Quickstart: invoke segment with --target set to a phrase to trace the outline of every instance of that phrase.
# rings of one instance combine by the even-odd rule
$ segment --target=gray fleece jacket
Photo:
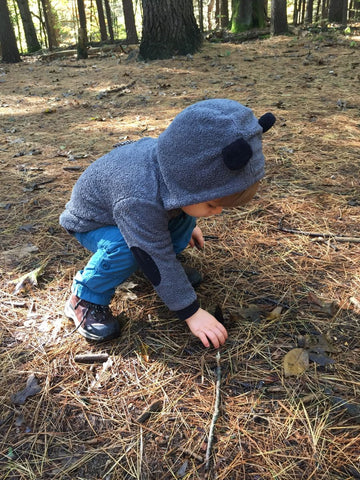
[[[182,319],[186,319],[196,312],[199,306],[195,292],[174,252],[168,227],[169,211],[177,208],[223,197],[246,189],[264,176],[264,160],[261,141],[262,133],[272,126],[275,120],[272,114],[265,114],[258,122],[251,110],[232,100],[217,99],[199,102],[183,110],[158,138],[145,138],[133,143],[116,148],[93,163],[83,172],[74,187],[70,200],[60,218],[61,225],[70,232],[84,232],[108,225],[117,225],[138,263],[166,305]]]

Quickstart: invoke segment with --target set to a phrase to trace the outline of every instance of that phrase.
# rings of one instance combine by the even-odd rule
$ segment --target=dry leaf
[[[247,320],[254,322],[260,322],[261,318],[260,311],[257,305],[250,304],[248,308],[244,308],[239,310],[239,314],[244,318]]]
[[[266,318],[266,320],[275,320],[281,317],[282,307],[280,306],[276,306],[269,314]]]
[[[336,409],[340,410],[344,409],[348,415],[358,422],[360,422],[360,405],[359,403],[355,403],[349,402],[345,399],[344,398],[330,395],[329,398],[331,402],[334,406]]]
[[[309,354],[307,350],[300,348],[295,348],[288,352],[285,356],[283,362],[285,377],[294,376],[299,375],[305,372],[309,366]]]
[[[179,469],[176,474],[178,478],[180,478],[185,477],[188,466],[188,460],[185,460],[184,462]]]
[[[325,366],[329,364],[333,364],[336,362],[324,353],[316,353],[312,351],[310,351],[309,354],[309,359],[313,362],[321,366]]]
[[[308,298],[310,302],[318,306],[323,312],[328,314],[332,316],[336,313],[339,307],[335,301],[330,301],[324,300],[316,296],[314,293],[310,292],[308,295]]]
[[[38,382],[34,374],[31,374],[28,379],[26,385],[25,389],[15,394],[11,397],[13,403],[17,405],[23,405],[29,396],[32,396],[40,392],[41,388],[38,384]]]
[[[12,281],[11,283],[16,283],[16,285],[14,291],[14,295],[18,294],[21,291],[25,289],[28,285],[35,286],[38,284],[38,278],[43,272],[45,268],[46,264],[45,262],[44,264],[30,272],[25,274],[19,278],[17,279]]]

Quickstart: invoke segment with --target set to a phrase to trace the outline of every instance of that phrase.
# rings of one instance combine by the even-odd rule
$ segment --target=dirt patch
[[[0,66],[1,258],[2,265],[0,415],[1,449],[0,470],[8,479],[159,479],[182,478],[254,479],[330,479],[359,478],[359,343],[360,282],[358,262],[360,251],[359,133],[360,129],[359,44],[352,39],[308,36],[279,38],[239,44],[206,44],[198,55],[140,64],[133,55],[108,52],[80,62],[68,57],[47,62],[35,57],[19,64]],[[205,351],[182,324],[171,316],[142,276],[136,274],[126,288],[119,289],[111,305],[123,322],[123,338],[105,345],[91,345],[75,334],[62,312],[73,276],[89,255],[58,226],[58,218],[81,171],[120,141],[159,135],[177,113],[195,101],[219,97],[233,98],[251,107],[257,116],[272,110],[278,121],[263,139],[268,172],[256,199],[247,207],[199,222],[208,241],[204,252],[186,251],[187,261],[201,270],[206,280],[197,291],[203,308],[221,311],[230,339],[221,350],[220,414],[216,424],[209,471],[204,468],[209,429],[215,403],[216,363],[214,350]],[[310,354],[308,367],[300,376],[284,376],[284,355],[297,346]],[[37,378],[41,391],[27,398],[24,405],[14,405],[13,395],[23,390],[31,373]],[[18,278],[39,267],[38,285],[13,293]],[[107,353],[110,360],[102,364],[79,364],[73,357],[86,353]],[[145,413],[158,400],[156,412]],[[313,356],[314,348],[320,351],[321,359]],[[138,422],[144,412],[147,420]]]

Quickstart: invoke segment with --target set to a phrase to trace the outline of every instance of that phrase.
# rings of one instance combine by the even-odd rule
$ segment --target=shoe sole
[[[64,312],[65,316],[73,321],[75,325],[76,329],[77,332],[87,339],[90,340],[99,342],[104,341],[110,340],[119,336],[114,333],[114,334],[110,336],[106,337],[101,337],[90,333],[83,329],[78,320],[75,313],[70,304],[69,300],[68,300],[65,305]]]

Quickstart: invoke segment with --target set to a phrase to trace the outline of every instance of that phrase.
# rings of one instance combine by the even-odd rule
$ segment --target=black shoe
[[[72,294],[67,302],[65,306],[65,315],[74,321],[76,329],[81,335],[90,340],[97,341],[103,341],[112,339],[118,337],[121,331],[119,323],[115,317],[113,316],[109,307],[95,304],[81,299],[74,294]]]

